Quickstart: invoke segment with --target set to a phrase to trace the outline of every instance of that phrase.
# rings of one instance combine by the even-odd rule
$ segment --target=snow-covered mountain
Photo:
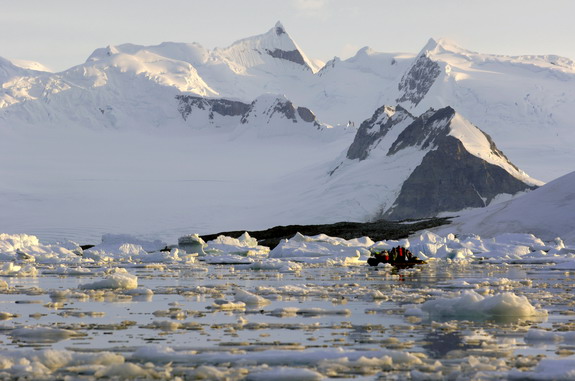
[[[241,164],[254,173],[273,174],[273,179],[258,179],[261,187],[275,198],[261,207],[266,213],[253,213],[261,225],[250,225],[251,229],[285,223],[317,223],[380,217],[397,218],[429,216],[444,211],[486,205],[500,193],[514,193],[541,184],[528,175],[548,181],[572,170],[575,154],[575,132],[570,115],[575,106],[575,65],[571,60],[553,56],[499,56],[470,52],[444,40],[430,40],[419,53],[378,53],[366,46],[349,59],[334,58],[319,69],[294,41],[280,22],[264,34],[242,39],[225,48],[207,49],[196,43],[167,42],[154,46],[126,44],[96,49],[85,62],[57,74],[43,70],[41,65],[17,65],[0,58],[0,132],[5,140],[24,133],[26,145],[43,134],[39,129],[46,129],[71,145],[86,146],[82,131],[87,129],[123,142],[127,135],[136,142],[145,134],[160,135],[183,152],[182,162],[198,160],[186,147],[201,151],[202,169],[208,174],[231,175],[217,170],[224,159],[221,152],[259,151],[264,144],[269,155],[254,162],[249,154]],[[180,168],[165,155],[156,158],[163,168]],[[127,144],[118,158],[130,153],[139,158],[138,147]],[[5,161],[18,152],[15,144],[7,141]],[[199,149],[198,143],[218,141],[219,149]],[[16,185],[0,189],[0,194],[19,194]],[[89,163],[83,167],[90,179],[90,168],[102,169]],[[115,177],[126,177],[125,168],[116,173]],[[190,139],[189,145],[180,147],[183,139]],[[18,182],[24,178],[9,172]],[[233,203],[234,193],[225,196]],[[62,166],[69,165],[62,155]]]
[[[533,176],[548,180],[572,170],[571,163],[575,157],[575,149],[571,143],[575,138],[570,115],[575,106],[575,64],[571,60],[555,56],[524,56],[516,57],[482,54],[465,50],[446,40],[430,40],[418,54],[396,53],[378,53],[367,47],[361,49],[355,56],[345,60],[334,58],[319,70],[291,37],[280,22],[264,34],[239,40],[226,48],[207,49],[196,43],[178,43],[168,42],[153,46],[127,44],[96,49],[84,63],[60,73],[52,73],[23,69],[3,60],[0,64],[0,118],[12,124],[47,123],[115,128],[127,128],[131,126],[159,128],[182,123],[177,107],[176,95],[193,95],[211,98],[221,98],[250,103],[264,93],[283,94],[295,104],[309,108],[324,123],[331,125],[359,124],[383,104],[392,105],[398,104],[417,116],[431,108],[452,107],[490,135],[514,163]]]
[[[516,164],[532,175],[548,180],[571,171],[575,153],[571,147],[575,137],[575,131],[572,127],[572,111],[575,106],[575,65],[572,60],[555,56],[522,56],[516,57],[481,54],[463,49],[448,41],[430,40],[403,76],[398,86],[399,93],[395,100],[415,114],[422,113],[430,107],[436,108],[450,106],[487,132]]]
[[[401,106],[394,107],[384,106],[375,111],[373,116],[362,123],[344,158],[336,164],[324,189],[325,194],[337,193],[338,204],[345,205],[355,202],[361,204],[361,209],[373,211],[373,218],[401,219],[430,217],[445,211],[456,211],[471,207],[484,207],[500,194],[513,194],[534,188],[543,183],[531,178],[513,164],[508,159],[497,147],[491,138],[450,107],[437,110],[431,109],[416,118]]]
[[[258,137],[273,136],[315,136],[323,138],[334,136],[343,129],[335,129],[318,121],[314,113],[306,107],[296,106],[283,95],[266,94],[257,98],[250,103],[225,99],[209,98],[187,95],[180,95],[176,97],[179,102],[178,109],[187,125],[195,129],[208,129],[213,130],[222,129],[229,133],[241,134],[250,131],[255,132]],[[333,133],[328,134],[328,130]]]

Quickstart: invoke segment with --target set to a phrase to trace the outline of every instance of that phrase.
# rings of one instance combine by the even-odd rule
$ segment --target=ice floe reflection
[[[575,316],[571,282],[575,273],[575,250],[559,239],[546,243],[531,235],[508,234],[485,240],[480,237],[441,237],[428,232],[409,240],[373,242],[368,238],[349,240],[322,235],[309,238],[299,234],[270,251],[247,234],[237,238],[224,237],[205,243],[196,235],[182,237],[180,247],[118,235],[105,235],[101,244],[84,250],[75,242],[45,243],[30,235],[0,235],[0,339],[4,345],[0,355],[0,377],[60,379],[68,376],[86,378],[124,378],[252,380],[277,379],[319,380],[328,378],[463,379],[572,379],[575,369]],[[371,250],[393,247],[403,245],[428,263],[401,270],[389,265],[369,266],[365,262]]]

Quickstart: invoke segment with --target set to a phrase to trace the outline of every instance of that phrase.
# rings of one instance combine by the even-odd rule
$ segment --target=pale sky
[[[278,21],[282,22],[287,31],[309,58],[326,61],[336,56],[348,58],[365,45],[381,52],[404,52],[417,53],[430,38],[448,38],[464,48],[478,52],[513,55],[528,54],[553,54],[575,59],[575,0],[408,0],[398,1],[376,0],[124,0],[83,1],[79,0],[0,0],[0,58],[37,61],[56,71],[60,71],[81,63],[97,48],[125,43],[153,45],[166,41],[181,42],[197,42],[207,48],[226,47],[236,40],[267,32]]]

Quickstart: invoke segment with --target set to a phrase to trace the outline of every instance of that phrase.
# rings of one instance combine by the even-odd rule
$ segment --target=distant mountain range
[[[571,60],[555,56],[500,56],[470,52],[444,40],[430,40],[418,54],[375,52],[366,47],[349,59],[334,58],[321,67],[308,57],[279,22],[266,33],[237,41],[227,48],[209,50],[196,43],[163,43],[156,46],[120,45],[96,49],[84,63],[59,73],[31,70],[43,66],[30,64],[20,66],[0,57],[0,127],[55,126],[96,130],[165,131],[185,129],[217,134],[241,140],[242,136],[261,140],[261,145],[301,136],[316,143],[319,151],[328,142],[345,140],[348,148],[338,156],[315,167],[314,181],[303,194],[309,199],[299,205],[304,213],[325,214],[334,208],[343,208],[351,220],[383,217],[393,219],[429,217],[443,212],[487,205],[499,195],[531,190],[543,183],[526,174],[548,181],[572,170],[575,157],[575,132],[572,115],[575,105],[575,64]]]

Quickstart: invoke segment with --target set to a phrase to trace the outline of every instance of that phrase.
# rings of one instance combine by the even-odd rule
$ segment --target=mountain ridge
[[[86,62],[59,73],[35,72],[0,61],[0,133],[10,138],[10,130],[25,136],[36,134],[88,147],[93,142],[79,138],[85,129],[93,131],[86,135],[104,147],[115,146],[113,139],[148,142],[148,135],[164,142],[165,155],[152,155],[158,163],[142,157],[137,144],[126,143],[110,154],[115,159],[117,178],[148,178],[148,172],[135,170],[138,160],[128,169],[123,163],[135,157],[157,169],[158,179],[172,173],[180,181],[173,184],[174,200],[184,199],[201,212],[180,212],[181,205],[167,205],[164,209],[184,218],[190,215],[227,226],[208,228],[212,231],[230,230],[233,221],[244,219],[269,226],[290,223],[322,223],[346,220],[359,221],[383,216],[395,219],[428,217],[437,213],[487,205],[505,194],[514,194],[542,184],[533,178],[569,171],[575,152],[570,114],[575,104],[575,71],[568,60],[555,57],[510,57],[474,53],[442,40],[432,40],[417,54],[375,52],[367,47],[360,49],[354,57],[329,61],[320,71],[314,73],[307,57],[280,23],[261,35],[240,39],[226,48],[207,50],[197,43],[164,43],[153,46],[126,44],[95,49]],[[100,178],[101,168],[87,156],[85,169],[57,174],[67,179],[69,189],[79,189],[96,198],[89,187],[78,186],[78,178]],[[0,190],[19,200],[17,189],[30,187],[23,174],[10,173],[20,184]],[[190,189],[181,184],[196,180],[196,173],[206,175],[207,183]],[[49,154],[62,160],[60,168],[72,165],[64,152]],[[5,155],[20,156],[17,146],[7,146]],[[195,204],[190,199],[208,197],[213,203]],[[143,204],[152,205],[155,199],[143,199]],[[109,136],[110,141],[98,139],[98,134]],[[417,213],[408,207],[419,204]],[[44,197],[41,187],[33,189]]]

